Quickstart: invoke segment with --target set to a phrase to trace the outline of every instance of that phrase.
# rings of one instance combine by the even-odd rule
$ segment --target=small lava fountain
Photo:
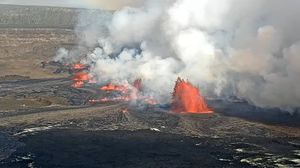
[[[200,94],[200,93],[199,89],[193,86],[190,82],[186,82],[186,81],[180,78],[178,78],[176,82],[176,83],[173,94],[171,110],[174,112],[179,113],[193,113],[206,114],[213,113],[213,112],[207,105],[204,99]]]
[[[73,79],[73,83],[72,87],[76,88],[80,88],[83,87],[84,83],[84,82],[89,81],[90,78],[88,74],[83,72],[78,72],[74,74]]]

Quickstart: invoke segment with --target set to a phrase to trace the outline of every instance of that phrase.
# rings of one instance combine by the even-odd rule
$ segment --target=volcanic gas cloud
[[[82,14],[78,23],[78,27],[80,42],[79,46],[69,50],[63,48],[59,50],[54,60],[69,63],[81,62],[91,68],[88,73],[94,75],[98,83],[114,81],[118,85],[124,81],[132,84],[135,79],[142,78],[144,93],[154,96],[158,102],[163,104],[170,103],[173,83],[179,76],[188,79],[195,85],[207,88],[202,94],[219,99],[228,99],[228,97],[234,97],[251,102],[255,106],[271,108],[290,109],[297,110],[300,106],[300,65],[300,35],[299,31],[300,27],[299,10],[300,1],[294,0],[287,1],[275,0],[271,3],[267,0],[246,0],[242,2],[238,0],[170,0],[166,1],[160,0],[145,0],[142,7],[126,7],[114,12],[98,11]],[[182,111],[201,112],[209,111],[194,87],[187,82],[182,81],[177,84],[173,102],[173,111]],[[77,64],[73,69],[81,69],[82,65]],[[82,84],[82,80],[78,80],[77,85]],[[86,45],[90,50],[86,51]]]
[[[191,83],[187,82],[180,78],[178,78],[174,89],[172,103],[172,111],[178,113],[186,112],[191,113],[212,113],[212,111],[207,105],[205,102],[204,98],[200,95],[199,89],[193,86]]]

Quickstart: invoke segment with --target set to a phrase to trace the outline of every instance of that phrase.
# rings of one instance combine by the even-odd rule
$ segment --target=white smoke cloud
[[[146,87],[162,101],[169,100],[174,82],[178,76],[188,79],[203,90],[207,95],[213,93],[218,97],[235,96],[248,101],[258,106],[265,107],[295,108],[300,106],[300,58],[298,54],[300,50],[300,21],[298,17],[300,13],[298,9],[300,1],[294,0],[275,0],[271,2],[266,0],[199,0],[195,1],[187,0],[173,0],[157,1],[148,1],[142,8],[125,8],[115,12],[109,17],[99,19],[106,23],[98,28],[106,33],[96,33],[97,41],[94,51],[86,56],[82,61],[92,65],[91,73],[97,75],[100,82],[113,81],[118,82],[126,80],[131,81],[137,78],[142,78]],[[91,41],[87,38],[83,41]],[[87,28],[86,32],[90,32]]]
[[[56,57],[55,55],[54,60],[55,61],[59,62],[57,61],[64,62],[71,61],[68,59],[72,59],[70,58],[69,57],[69,52],[68,50],[64,48],[60,48],[56,53]]]

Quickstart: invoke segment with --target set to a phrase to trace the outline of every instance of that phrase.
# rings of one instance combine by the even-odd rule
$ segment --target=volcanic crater
[[[49,29],[23,28],[18,27],[13,30],[5,28],[0,29],[3,46],[15,45],[8,48],[0,47],[8,54],[0,54],[2,60],[7,58],[8,62],[0,61],[0,68],[0,167],[277,167],[283,166],[290,167],[299,167],[300,132],[299,115],[283,112],[279,109],[263,109],[255,107],[243,101],[235,101],[211,99],[204,100],[197,89],[192,84],[181,79],[177,81],[173,96],[173,103],[161,105],[150,97],[136,96],[135,91],[140,89],[142,81],[136,80],[130,93],[126,87],[117,88],[112,84],[98,86],[83,73],[87,67],[65,65],[51,60],[57,48],[63,46],[71,47],[78,42],[72,29],[72,24]],[[192,92],[197,93],[196,106],[191,109],[185,109],[191,106],[180,102],[189,98],[184,94],[175,89],[187,87]],[[137,99],[144,103],[131,103],[130,99]],[[61,8],[60,12],[75,12],[71,10]],[[180,82],[188,84],[182,87]],[[23,52],[28,58],[22,57]],[[26,65],[22,70],[22,64]]]

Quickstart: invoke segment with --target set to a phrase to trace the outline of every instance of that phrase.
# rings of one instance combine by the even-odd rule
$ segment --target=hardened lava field
[[[300,167],[300,127],[299,122],[300,116],[296,113],[290,114],[277,109],[261,109],[242,101],[209,99],[205,100],[196,93],[197,89],[184,80],[179,80],[183,86],[179,83],[178,88],[184,88],[193,92],[193,97],[197,97],[196,106],[191,107],[188,102],[183,101],[188,95],[174,91],[173,101],[168,104],[160,104],[151,97],[143,96],[136,96],[136,91],[140,90],[143,81],[138,79],[131,84],[135,87],[130,89],[123,86],[117,86],[113,84],[97,85],[84,74],[87,67],[75,66],[67,66],[52,60],[59,47],[72,48],[79,42],[74,28],[80,9],[45,7],[26,7],[1,5],[0,10],[15,16],[19,13],[29,12],[22,21],[9,22],[11,18],[2,19],[9,21],[0,25],[0,156],[0,167],[129,167]],[[45,11],[54,18],[49,22],[43,22],[47,15],[40,15]],[[34,26],[26,24],[39,20]],[[180,113],[185,109],[192,113]],[[139,100],[132,104],[131,99]],[[81,49],[88,52],[90,48]],[[8,16],[0,14],[2,18]]]

